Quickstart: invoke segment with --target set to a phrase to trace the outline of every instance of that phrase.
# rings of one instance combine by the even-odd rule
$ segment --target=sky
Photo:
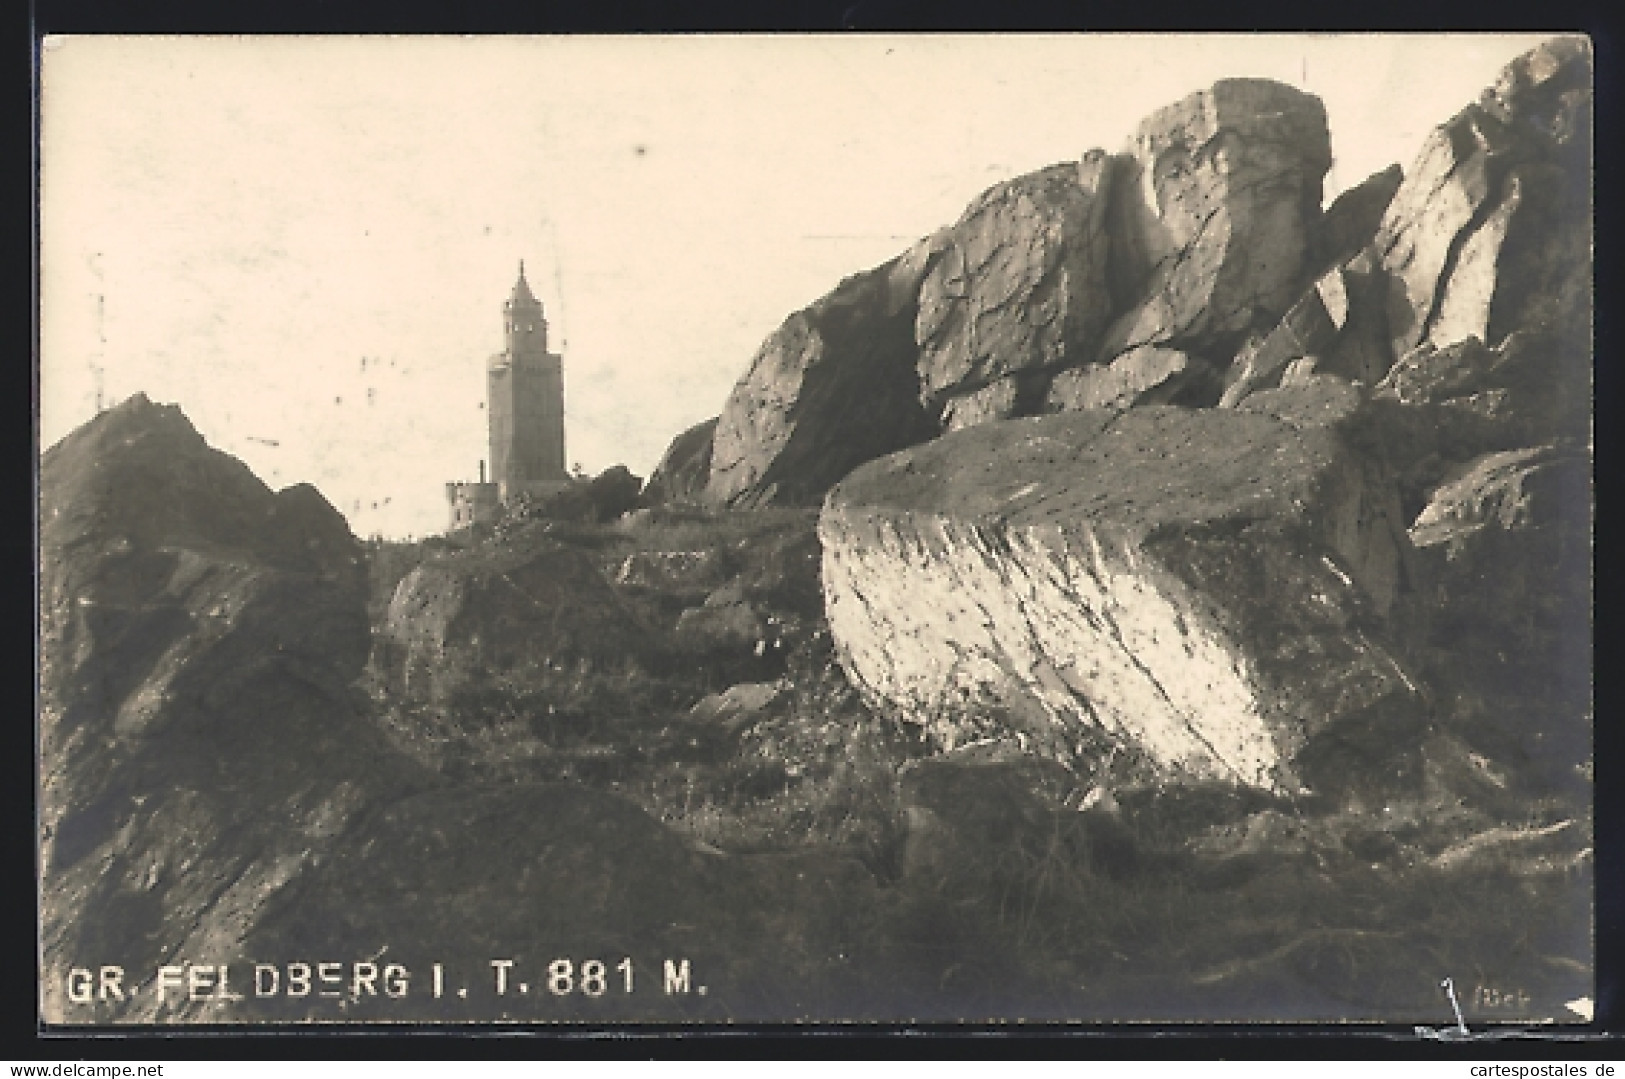
[[[181,407],[210,444],[242,459],[272,488],[314,482],[361,536],[419,537],[447,527],[446,481],[473,479],[486,454],[484,363],[502,347],[502,307],[522,258],[565,366],[566,456],[592,474],[619,462],[646,476],[676,433],[717,413],[763,340],[792,312],[947,223],[988,185],[1100,148],[1120,151],[1143,116],[1223,77],[1270,77],[1318,95],[1327,107],[1334,158],[1326,199],[1394,161],[1408,167],[1429,130],[1478,97],[1504,64],[1552,34],[1479,35],[858,35],[568,37],[73,37],[48,40],[41,65],[40,447],[48,447],[97,412],[137,392]]]

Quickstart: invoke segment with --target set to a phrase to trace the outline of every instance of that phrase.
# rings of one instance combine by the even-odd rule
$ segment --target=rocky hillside
[[[274,492],[199,436],[178,409],[135,397],[52,446],[41,462],[41,899],[44,1013],[56,1022],[303,1020],[1298,1019],[1450,1021],[1439,981],[1454,977],[1468,1019],[1572,1020],[1567,1002],[1594,995],[1590,907],[1590,47],[1565,37],[1533,51],[1430,137],[1416,163],[1383,171],[1323,206],[1334,137],[1315,98],[1269,81],[1230,79],[1151,114],[1119,153],[1099,151],[990,188],[954,223],[790,317],[764,344],[718,417],[680,434],[643,490],[623,468],[478,529],[414,545],[361,544],[311,487]]]
[[[1012,731],[1071,764],[1122,751],[1161,777],[1226,778],[1272,790],[1313,787],[1311,763],[1349,739],[1401,749],[1442,724],[1479,749],[1510,753],[1549,784],[1585,765],[1589,724],[1587,343],[1589,330],[1588,53],[1583,41],[1558,40],[1522,58],[1476,103],[1436,130],[1403,182],[1386,173],[1349,197],[1347,213],[1320,215],[1308,194],[1326,161],[1315,111],[1283,88],[1224,83],[1142,123],[1129,158],[1159,178],[1157,226],[1107,235],[1137,254],[1151,234],[1150,295],[1106,332],[1110,361],[1063,370],[1053,386],[1137,385],[1149,362],[1187,386],[1226,383],[1209,408],[1153,406],[1143,394],[1073,394],[1058,415],[964,429],[859,468],[828,494],[821,523],[830,619],[843,664],[870,700],[936,732],[943,744]],[[1207,207],[1202,228],[1224,228],[1223,259],[1201,255],[1206,233],[1188,222],[1185,199]],[[1351,781],[1337,755],[1326,782]]]
[[[1514,333],[1546,326],[1588,342],[1591,54],[1584,39],[1556,39],[1512,64],[1484,96],[1435,130],[1408,171],[1392,165],[1323,206],[1322,183],[1334,150],[1323,106],[1314,96],[1265,80],[1228,79],[1150,115],[1117,154],[1100,150],[993,187],[971,203],[961,218],[885,265],[851,278],[770,335],[729,398],[714,428],[705,497],[725,505],[812,504],[856,463],[974,424],[1053,412],[1159,403],[1209,407],[1314,371],[1372,385],[1417,348],[1444,348],[1472,338],[1497,349]],[[685,433],[682,459],[697,460],[698,429]]]
[[[706,697],[742,674],[783,674],[796,612],[817,605],[817,553],[809,516],[752,529],[750,550],[685,560],[655,550],[619,554],[614,586],[591,545],[521,531],[477,550],[426,549],[370,631],[366,564],[342,518],[309,486],[271,492],[242,463],[209,447],[178,409],[134,396],[48,450],[41,467],[41,897],[43,1013],[55,1023],[537,1017],[537,1000],[502,1000],[489,982],[489,960],[598,949],[614,962],[630,956],[657,987],[642,998],[553,1000],[547,1016],[762,1017],[763,978],[780,985],[784,919],[837,948],[844,931],[813,909],[819,892],[786,890],[785,874],[870,882],[868,871],[838,852],[733,857],[660,820],[695,762],[716,756],[715,729],[769,716],[782,726],[792,693]],[[683,956],[718,984],[706,997],[670,1002],[658,988],[665,956]],[[666,661],[702,670],[672,678],[662,698],[614,692],[650,684],[623,676],[655,651],[661,629]],[[434,962],[451,962],[474,997],[439,1002],[426,989]],[[318,960],[343,965],[346,992],[296,992]],[[748,615],[748,633],[705,627],[672,631],[685,616],[715,611]],[[639,802],[614,792],[636,774],[651,785]],[[118,968],[117,992],[101,989],[104,968]],[[597,679],[591,663],[613,656],[612,674]],[[352,994],[357,965],[374,980]],[[683,598],[668,612],[660,586]],[[719,782],[751,774],[735,766]]]
[[[293,878],[323,860],[326,844],[380,797],[410,789],[418,779],[411,767],[390,767],[381,734],[366,720],[353,686],[369,651],[365,576],[359,548],[340,515],[309,486],[272,493],[238,461],[208,448],[179,410],[137,396],[70,435],[46,454],[41,466],[41,891],[46,1013],[66,1017],[65,980],[69,968],[106,962],[153,971],[166,957],[235,951],[265,905]]]

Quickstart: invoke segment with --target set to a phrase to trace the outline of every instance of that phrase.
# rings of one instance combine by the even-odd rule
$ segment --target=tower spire
[[[525,275],[524,260],[520,259],[518,276],[511,293],[509,301],[510,307],[516,306],[532,307],[540,309],[540,303],[536,298],[529,285]]]

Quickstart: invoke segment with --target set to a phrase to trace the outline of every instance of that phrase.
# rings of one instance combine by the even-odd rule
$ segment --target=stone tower
[[[548,494],[570,483],[565,463],[562,358],[547,349],[547,325],[542,306],[528,286],[521,260],[518,278],[504,307],[506,348],[491,358],[488,367],[488,405],[491,475],[504,502],[519,493]]]

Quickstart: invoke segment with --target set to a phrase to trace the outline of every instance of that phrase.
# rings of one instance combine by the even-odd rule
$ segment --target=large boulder
[[[1483,98],[1434,130],[1383,217],[1373,246],[1390,277],[1386,313],[1395,352],[1402,355],[1423,342],[1442,347],[1472,336],[1495,346],[1514,330],[1563,319],[1589,304],[1590,246],[1590,123],[1592,64],[1589,41],[1571,36],[1548,42],[1513,62]]]
[[[682,432],[670,444],[644,486],[640,500],[648,507],[670,503],[697,503],[701,501],[710,473],[713,440],[719,417],[713,417]]]
[[[1112,170],[1111,159],[1097,149],[1078,162],[1058,165],[993,186],[974,201],[947,235],[945,247],[922,283],[916,327],[921,392],[928,411],[950,429],[1017,414],[1030,390],[1016,375],[1037,375],[1090,360],[1112,309],[1106,282],[1107,247],[1106,216]],[[976,393],[997,384],[997,391]]]
[[[1384,637],[1384,618],[1400,593],[1408,544],[1386,476],[1346,442],[1340,426],[1359,402],[1276,390],[1271,411],[1192,410],[1152,406],[1119,414],[1092,411],[984,425],[868,464],[830,491],[820,521],[827,614],[842,665],[870,703],[924,727],[945,745],[1017,733],[1038,753],[1073,761],[1126,751],[1161,780],[1221,780],[1281,791],[1343,779],[1313,774],[1317,739],[1402,744],[1390,734],[1416,727],[1421,704],[1418,688]]]
[[[54,1022],[104,1021],[125,1014],[117,999],[89,1005],[68,1002],[66,975],[72,966],[108,964],[146,973],[177,958],[236,954],[246,931],[289,880],[324,858],[327,844],[377,798],[411,788],[418,770],[384,746],[352,689],[367,649],[366,578],[360,549],[341,516],[308,486],[273,493],[240,462],[207,446],[180,411],[137,396],[78,429],[43,455],[40,477],[41,666],[40,777],[42,986],[44,1015]]]
[[[714,429],[706,501],[744,509],[765,505],[813,505],[838,478],[859,463],[936,435],[938,427],[921,405],[914,333],[921,282],[941,249],[940,237],[922,241],[903,255],[876,268],[845,279],[834,291],[788,318],[762,345],[750,368],[731,393]]]
[[[1526,762],[1525,777],[1547,786],[1572,784],[1590,751],[1591,685],[1591,469],[1588,455],[1580,449],[1554,444],[1484,454],[1453,470],[1437,488],[1408,531],[1419,552],[1428,587],[1427,633],[1421,654],[1444,711],[1482,748],[1513,763]]]
[[[1136,129],[1122,175],[1114,185],[1111,270],[1130,302],[1105,333],[1098,363],[1133,363],[1133,354],[1142,349],[1171,350],[1195,359],[1168,374],[1216,400],[1220,387],[1210,381],[1250,331],[1268,328],[1292,306],[1310,273],[1317,242],[1323,177],[1332,161],[1324,107],[1316,97],[1268,80],[1228,79],[1152,114]]]
[[[372,664],[383,690],[409,698],[443,703],[459,688],[478,685],[489,673],[580,663],[615,665],[650,654],[649,630],[609,583],[588,551],[549,540],[543,527],[534,523],[502,541],[424,561],[400,582],[382,625],[376,630]]]

